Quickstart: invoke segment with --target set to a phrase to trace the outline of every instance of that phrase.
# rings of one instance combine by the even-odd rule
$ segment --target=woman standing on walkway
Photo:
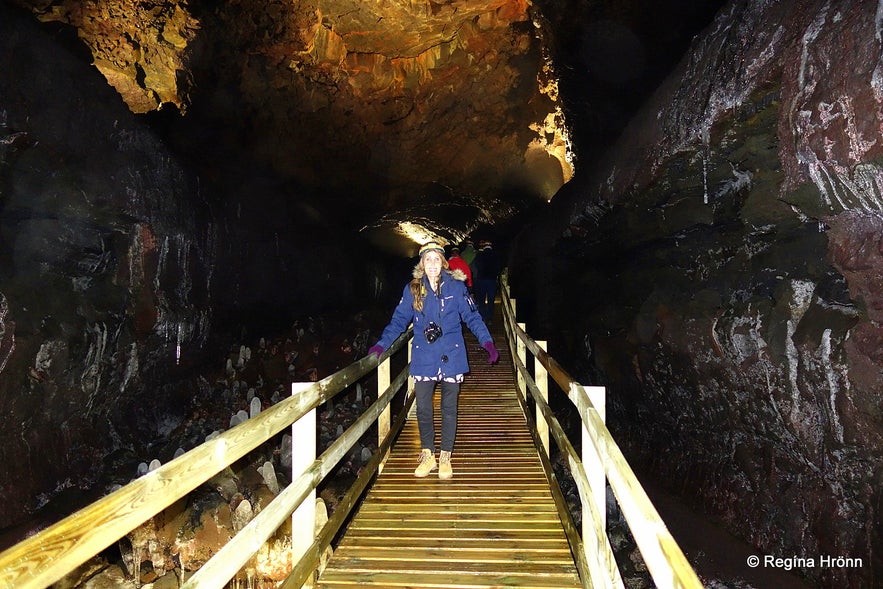
[[[500,358],[491,336],[466,287],[463,273],[458,271],[450,272],[444,254],[444,249],[438,242],[428,242],[419,249],[419,261],[413,271],[413,279],[405,287],[400,301],[377,343],[369,349],[369,354],[379,357],[412,322],[414,326],[414,335],[410,373],[414,377],[418,424],[422,448],[414,475],[423,478],[438,466],[440,479],[450,479],[453,475],[451,460],[457,425],[457,403],[461,383],[469,369],[461,321],[467,325],[489,355],[489,363],[494,363]],[[441,384],[441,434],[439,459],[436,463],[433,400],[436,384]]]

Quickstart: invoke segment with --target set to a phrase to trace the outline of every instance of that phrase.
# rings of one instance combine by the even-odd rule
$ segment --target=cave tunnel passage
[[[881,534],[875,525],[882,426],[879,419],[881,250],[879,46],[875,3],[759,3],[669,0],[653,4],[596,1],[355,3],[351,0],[321,0],[318,4],[138,2],[91,4],[18,0],[0,4],[0,328],[0,516],[7,538],[29,531],[140,473],[138,467],[200,442],[253,397],[270,404],[293,378],[310,380],[344,365],[376,341],[411,274],[419,244],[434,238],[449,245],[489,239],[506,258],[522,319],[574,375],[609,387],[609,425],[641,476],[666,493],[769,555],[863,557],[863,568],[794,567],[814,587],[867,587],[880,575]],[[234,375],[246,348],[254,364],[242,379]],[[730,560],[730,578],[751,573]]]

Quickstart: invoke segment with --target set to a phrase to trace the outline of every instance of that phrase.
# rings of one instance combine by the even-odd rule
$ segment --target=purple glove
[[[499,353],[494,345],[493,341],[489,341],[482,344],[482,347],[489,353],[488,364],[495,364],[499,359]]]
[[[369,356],[372,355],[379,359],[380,355],[384,352],[384,348],[378,344],[376,344],[370,348],[369,347],[368,354]]]

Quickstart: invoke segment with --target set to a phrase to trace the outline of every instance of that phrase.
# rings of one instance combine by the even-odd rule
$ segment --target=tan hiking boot
[[[420,478],[425,477],[438,466],[434,454],[430,449],[426,448],[422,449],[418,459],[419,464],[418,465],[414,472],[414,476]]]
[[[451,464],[451,451],[441,451],[439,459],[439,471],[438,475],[439,479],[450,479],[453,475]]]

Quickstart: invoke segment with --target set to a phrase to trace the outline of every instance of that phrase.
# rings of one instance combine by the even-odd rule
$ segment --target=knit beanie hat
[[[441,255],[444,260],[445,256],[445,251],[443,246],[437,242],[433,241],[430,241],[421,246],[419,253],[419,257],[421,258],[427,253],[431,251],[437,252]]]

